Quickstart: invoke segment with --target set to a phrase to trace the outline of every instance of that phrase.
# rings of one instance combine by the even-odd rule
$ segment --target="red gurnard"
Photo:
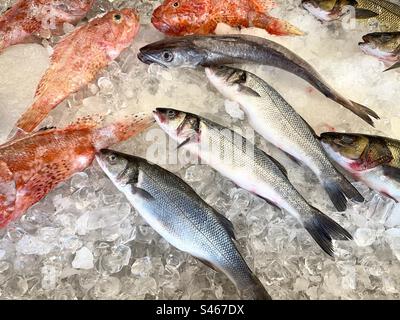
[[[124,9],[112,11],[101,17],[91,20],[88,24],[77,29],[67,36],[55,47],[50,66],[42,78],[37,89],[34,102],[19,119],[15,128],[28,132],[33,131],[52,110],[69,96],[93,81],[101,70],[118,57],[123,50],[130,46],[139,29],[139,19],[134,9]]]
[[[93,5],[94,0],[19,0],[0,17],[0,51],[12,45],[27,42],[34,37],[48,38],[53,34],[59,34],[64,23],[68,23],[75,24],[84,18]]]
[[[44,129],[27,135],[22,138],[10,141],[0,146],[0,227],[4,227],[8,222],[21,216],[34,204],[42,199],[60,183],[68,179],[75,173],[82,171],[91,165],[97,151],[127,139],[141,132],[151,126],[154,121],[152,117],[144,114],[135,114],[112,124],[100,127],[93,121],[89,119],[84,119],[64,129]]]
[[[153,25],[160,31],[171,36],[180,36],[196,34],[200,35],[204,35],[212,33],[220,22],[225,23],[233,27],[248,27],[253,26],[267,30],[270,34],[279,35],[303,35],[302,31],[285,21],[270,16],[265,13],[275,6],[272,0],[169,0],[165,0],[163,4],[156,9],[153,14],[152,21]]]

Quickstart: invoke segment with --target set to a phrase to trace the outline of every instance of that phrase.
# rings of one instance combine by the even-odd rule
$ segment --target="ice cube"
[[[81,269],[88,270],[93,268],[94,266],[94,260],[92,252],[86,247],[83,247],[76,252],[74,260],[72,262],[72,267],[77,269]]]

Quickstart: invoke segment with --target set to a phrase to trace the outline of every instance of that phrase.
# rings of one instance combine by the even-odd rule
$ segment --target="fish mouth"
[[[145,64],[150,65],[154,63],[166,69],[168,69],[168,66],[164,64],[160,61],[156,59],[155,59],[149,54],[141,52],[140,51],[137,55],[137,58],[142,62]]]

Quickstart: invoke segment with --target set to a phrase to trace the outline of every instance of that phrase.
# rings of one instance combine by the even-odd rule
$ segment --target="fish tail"
[[[351,240],[353,239],[350,233],[333,220],[323,213],[317,209],[311,206],[311,217],[304,222],[304,226],[305,228],[322,249],[325,252],[329,255],[333,257],[334,251],[332,240]]]
[[[251,272],[250,277],[250,283],[247,284],[243,290],[238,290],[240,291],[240,295],[242,299],[251,300],[272,300],[271,296],[269,294],[266,290],[264,286],[255,274],[250,271]]]
[[[363,196],[359,192],[344,176],[338,172],[334,177],[323,177],[322,179],[323,185],[331,200],[336,209],[341,212],[345,211],[347,208],[347,199],[353,200],[357,202],[363,202],[364,200]]]
[[[126,140],[142,132],[152,126],[155,122],[154,118],[152,115],[145,113],[140,113],[127,116],[122,120],[113,123],[105,127],[101,128],[95,130],[93,142],[97,150],[107,148],[112,145]]]
[[[305,34],[305,33],[293,25],[286,21],[275,18],[262,13],[254,13],[251,21],[252,25],[259,28],[264,29],[269,33],[274,35],[285,36],[301,36]]]
[[[340,104],[344,107],[351,111],[362,119],[366,122],[372,126],[374,126],[374,122],[372,118],[379,119],[380,119],[379,115],[371,109],[365,106],[350,100],[348,100],[337,95],[338,96],[332,96],[332,99]]]

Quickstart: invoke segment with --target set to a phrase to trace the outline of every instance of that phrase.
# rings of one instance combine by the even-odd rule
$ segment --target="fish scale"
[[[369,10],[379,14],[376,18],[383,26],[385,30],[400,31],[400,6],[394,3],[388,1],[382,0],[357,0],[357,8]]]
[[[270,299],[268,294],[249,268],[237,249],[232,239],[233,235],[231,223],[208,205],[195,193],[193,189],[177,176],[156,165],[149,163],[144,159],[107,150],[103,150],[97,157],[99,164],[114,183],[119,190],[123,192],[131,203],[139,212],[142,216],[161,236],[175,247],[196,257],[205,263],[225,273],[228,277],[237,287],[243,298],[254,299]],[[110,155],[119,160],[122,164],[113,169],[113,164],[107,160]]]

